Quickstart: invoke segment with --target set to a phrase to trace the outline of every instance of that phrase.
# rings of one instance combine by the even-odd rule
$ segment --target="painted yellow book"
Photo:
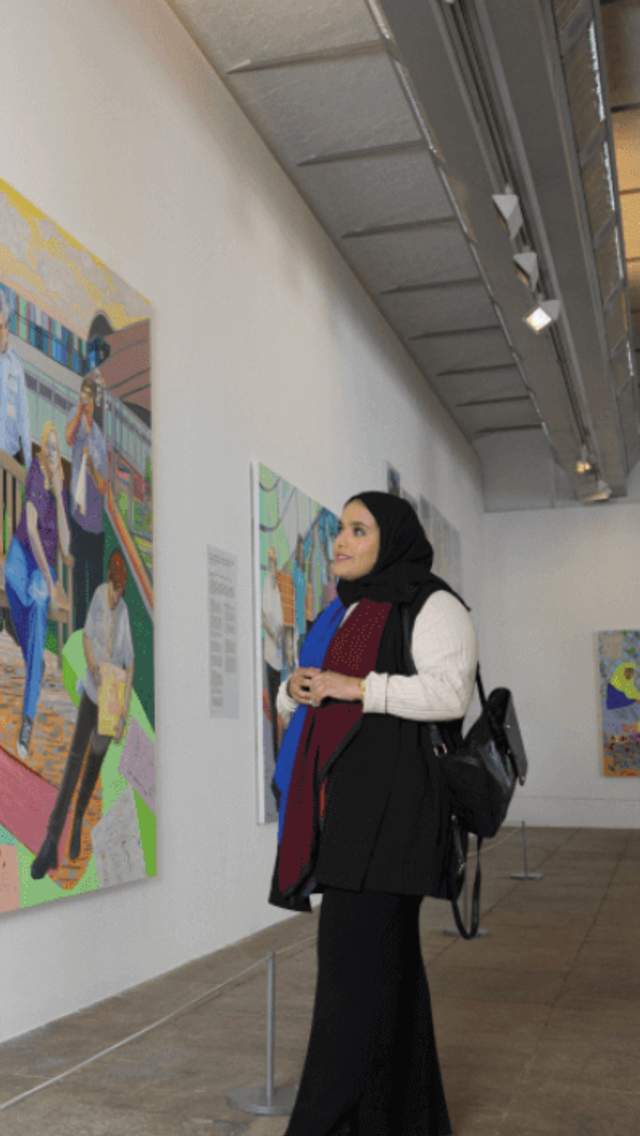
[[[126,671],[109,663],[101,663],[100,668],[101,679],[98,694],[98,734],[108,737],[115,736],[119,722],[125,708]]]

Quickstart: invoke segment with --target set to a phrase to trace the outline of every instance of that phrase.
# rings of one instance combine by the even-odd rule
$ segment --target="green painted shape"
[[[157,828],[157,821],[155,813],[151,810],[139,793],[134,790],[134,799],[138,817],[139,829],[147,876],[155,876],[157,872],[156,852],[157,844],[156,832]]]
[[[100,889],[100,885],[96,871],[95,862],[93,857],[86,868],[82,877],[72,889],[62,888],[47,875],[41,880],[33,880],[29,872],[34,858],[32,852],[23,845],[18,843],[18,866],[20,890],[20,908],[30,908],[49,902],[73,897],[82,894],[86,894]]]
[[[0,825],[0,845],[3,844],[17,845],[19,843],[17,839],[7,829]]]
[[[153,648],[154,636],[153,621],[148,612],[139,592],[134,578],[130,574],[126,589],[125,598],[128,607],[135,652],[135,688],[145,713],[151,724],[155,724],[154,667],[153,658]],[[112,551],[121,547],[108,515],[105,512],[105,563],[107,563]]]

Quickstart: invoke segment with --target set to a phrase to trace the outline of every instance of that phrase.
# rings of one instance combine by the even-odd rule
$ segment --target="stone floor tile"
[[[600,998],[619,999],[624,1002],[633,1002],[640,1005],[640,972],[637,967],[634,974],[622,973],[617,969],[605,969],[603,965],[598,967],[578,965],[567,975],[565,989],[569,992],[573,992],[584,997],[591,996]]]
[[[432,994],[439,1000],[445,998],[469,998],[482,1001],[520,1003],[551,1005],[564,985],[566,975],[561,971],[526,971],[463,967],[442,967],[437,959],[429,975]]]
[[[456,1136],[625,1136],[640,1130],[632,1059],[640,1050],[640,908],[640,835],[616,830],[528,829],[531,869],[539,865],[546,875],[542,882],[515,882],[508,877],[521,866],[519,832],[501,833],[483,852],[483,923],[493,934],[470,944],[442,933],[453,924],[449,903],[427,899],[421,910],[421,939],[432,991],[437,1038]],[[251,975],[236,976],[271,950],[284,951],[277,959],[276,1075],[278,1083],[296,1083],[306,1050],[315,987],[317,916],[297,916],[79,1013],[0,1047],[0,1103],[43,1077],[56,1073],[228,979],[234,979],[211,999],[1,1115],[1,1136],[107,1136],[283,1136],[287,1118],[255,1118],[234,1108],[226,1098],[231,1088],[264,1082],[266,989],[264,962]]]
[[[605,1136],[631,1136],[640,1131],[640,1094],[623,1093],[599,1088],[567,1085],[562,1086],[542,1084],[533,1075],[520,1083],[504,1123],[504,1132],[515,1133],[519,1136]]]

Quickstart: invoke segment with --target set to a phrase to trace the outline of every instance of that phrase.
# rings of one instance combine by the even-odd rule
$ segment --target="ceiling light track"
[[[369,41],[326,48],[313,51],[281,56],[276,56],[243,61],[227,69],[227,75],[235,75],[300,66],[338,61],[366,56],[379,55],[387,50],[386,46],[379,39]]]
[[[437,280],[412,284],[405,284],[397,285],[383,290],[378,294],[382,296],[405,295],[419,293],[424,291],[441,290],[456,288],[477,287],[482,284],[481,278],[478,276],[455,279]]]
[[[464,328],[453,328],[439,331],[423,332],[409,337],[410,341],[418,341],[430,339],[436,339],[478,335],[490,332],[498,332],[502,330],[497,324],[491,324],[478,327]]]
[[[412,221],[398,222],[381,225],[370,226],[349,231],[340,235],[342,240],[357,239],[421,231],[428,228],[457,225],[457,221],[454,216],[437,218],[425,218]]]
[[[426,147],[423,140],[419,139],[378,145],[379,146],[357,148],[314,155],[302,160],[297,163],[298,168],[344,162],[362,159],[373,159],[418,152],[424,153]]]

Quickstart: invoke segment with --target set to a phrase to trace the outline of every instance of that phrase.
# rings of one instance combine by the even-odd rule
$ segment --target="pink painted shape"
[[[57,796],[57,790],[37,773],[0,747],[0,824],[35,854],[44,840],[48,820]],[[68,846],[69,832],[71,820],[68,816],[58,847],[58,859],[60,863]]]
[[[16,910],[20,905],[20,896],[17,849],[14,845],[0,844],[0,913]]]

